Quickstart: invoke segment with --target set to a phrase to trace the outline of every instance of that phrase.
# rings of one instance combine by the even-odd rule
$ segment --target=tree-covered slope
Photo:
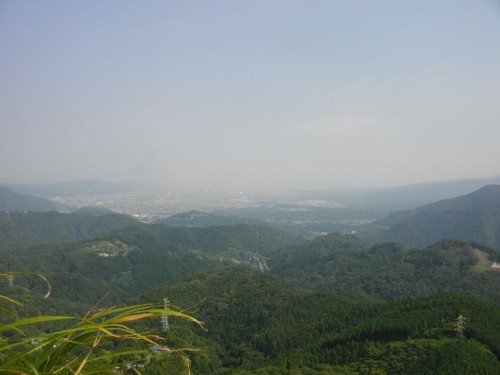
[[[499,368],[497,357],[500,353],[500,305],[459,294],[439,294],[430,297],[383,302],[370,299],[366,293],[389,299],[431,294],[444,290],[467,291],[466,286],[478,287],[479,295],[491,297],[483,292],[486,285],[494,299],[498,290],[498,272],[488,271],[486,263],[489,249],[480,249],[462,242],[442,242],[426,250],[412,250],[393,244],[370,247],[354,235],[330,235],[284,249],[269,249],[269,256],[280,257],[290,270],[314,271],[325,279],[330,274],[338,290],[360,291],[365,294],[347,294],[315,293],[290,289],[285,284],[254,268],[235,266],[231,267],[234,243],[255,246],[255,226],[237,226],[213,228],[168,228],[161,226],[130,227],[113,231],[98,238],[65,245],[54,245],[4,252],[0,258],[0,270],[36,271],[46,276],[52,283],[52,298],[48,301],[36,299],[33,295],[41,295],[41,285],[35,280],[16,276],[11,287],[6,283],[0,286],[0,294],[13,295],[26,303],[23,308],[31,315],[81,312],[95,304],[110,291],[100,305],[119,305],[143,292],[141,302],[159,303],[166,297],[175,305],[204,321],[207,331],[187,325],[172,317],[166,343],[176,348],[195,347],[200,350],[191,355],[193,373],[201,374],[318,374],[333,373],[356,374],[384,373],[423,374],[432,372],[462,374],[478,373],[496,374]],[[182,369],[175,357],[154,356],[144,369],[144,375],[174,373]],[[457,338],[455,323],[460,314],[466,318],[465,336]],[[455,289],[434,287],[439,284],[453,285],[466,273],[475,281],[461,284]],[[139,328],[162,335],[159,321]],[[278,245],[276,238],[271,236],[269,243]],[[480,287],[474,275],[482,277]],[[294,281],[290,273],[287,283]],[[108,350],[120,349],[111,345]]]
[[[367,238],[377,242],[384,241],[394,241],[421,248],[433,243],[441,239],[450,238],[477,242],[493,248],[500,249],[500,204],[491,204],[482,206],[464,209],[454,209],[438,212],[429,212],[413,215],[401,220],[388,228],[374,233]]]
[[[25,249],[17,249],[3,254],[0,259],[0,272],[13,271],[33,271],[45,276],[53,286],[52,301],[65,301],[69,304],[76,301],[90,307],[111,291],[110,295],[106,297],[105,304],[122,303],[128,298],[169,281],[182,279],[191,275],[227,266],[230,262],[211,257],[207,257],[197,252],[190,251],[157,238],[154,232],[142,227],[129,227],[125,229],[117,230],[98,238],[69,244],[48,245]],[[24,278],[16,278],[15,286],[27,290],[38,290],[41,286],[36,279]]]
[[[489,185],[467,195],[441,201],[411,210],[398,212],[391,215],[372,224],[367,238],[374,242],[395,241],[415,247],[425,247],[441,239],[449,238],[474,241],[500,250],[500,185]]]
[[[408,248],[396,243],[386,243],[368,247],[353,235],[330,234],[308,242],[302,245],[281,250],[273,255],[269,262],[270,272],[292,286],[319,291],[339,291],[358,292],[382,299],[396,299],[430,295],[437,292],[452,291],[468,293],[500,303],[500,270],[491,267],[498,252],[473,243],[461,241],[444,240],[423,250]]]
[[[246,219],[232,215],[216,215],[194,210],[184,212],[173,215],[167,218],[156,221],[157,224],[163,224],[174,227],[203,227],[224,226],[240,224],[265,224],[264,221],[253,219]]]
[[[310,293],[289,289],[266,275],[252,269],[236,267],[203,275],[187,281],[159,288],[142,296],[141,301],[156,301],[168,297],[173,304],[185,307],[206,323],[207,331],[193,330],[176,320],[170,322],[169,342],[182,346],[196,343],[201,351],[192,355],[194,373],[202,374],[362,374],[383,373],[426,374],[431,369],[440,373],[468,374],[473,373],[495,374],[500,367],[495,353],[500,355],[500,306],[470,297],[448,294],[425,298],[381,303],[360,296]],[[461,313],[466,319],[465,337],[457,339],[455,323]],[[161,363],[156,363],[150,374],[161,374]]]
[[[157,236],[162,239],[171,243],[189,247],[193,249],[199,249],[206,253],[232,255],[236,257],[242,256],[245,254],[256,253],[267,256],[278,249],[288,246],[301,244],[304,240],[299,237],[288,232],[278,230],[266,225],[259,225],[241,224],[225,226],[221,226],[197,228],[176,228],[158,224],[151,226],[151,230],[154,230]]]
[[[133,225],[141,225],[138,221],[128,216],[115,214],[107,215],[98,217],[86,215],[72,214],[66,214],[55,212],[0,212],[0,251],[8,249],[29,247],[39,245],[72,242],[87,238],[91,238],[108,231]]]
[[[142,225],[122,228],[78,242],[41,246],[22,249],[5,249],[0,257],[0,271],[32,271],[40,273],[49,278],[54,286],[54,297],[70,299],[77,295],[82,302],[94,303],[109,290],[114,290],[111,301],[120,301],[171,280],[179,280],[188,276],[238,263],[244,263],[262,267],[265,258],[261,254],[269,254],[282,246],[300,243],[302,240],[290,234],[263,226],[238,225],[223,227],[199,228],[172,228],[160,225]],[[63,218],[86,217],[82,215],[64,215]],[[106,219],[109,215],[101,217],[87,217],[93,220]],[[30,288],[36,288],[35,284],[20,284]],[[71,231],[67,236],[58,240],[70,239]]]

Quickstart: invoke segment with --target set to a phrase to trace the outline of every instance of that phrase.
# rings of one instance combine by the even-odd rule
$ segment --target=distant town
[[[313,199],[309,200],[301,199],[296,193],[289,191],[271,192],[228,190],[223,190],[196,188],[182,188],[165,191],[134,191],[111,194],[65,195],[51,196],[47,198],[67,206],[78,208],[92,206],[109,208],[117,213],[127,214],[134,217],[141,221],[148,223],[171,216],[177,213],[193,210],[197,210],[207,212],[224,209],[236,209],[261,206],[263,204],[291,204],[310,207],[339,207],[343,205],[334,201]]]

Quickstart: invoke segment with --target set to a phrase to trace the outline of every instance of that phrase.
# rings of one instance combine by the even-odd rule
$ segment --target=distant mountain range
[[[425,247],[441,239],[450,238],[474,241],[500,250],[500,185],[488,185],[472,193],[454,198],[440,201],[414,209],[394,213],[383,219],[377,221],[370,226],[370,233],[367,238],[374,242],[394,241],[417,247]]]
[[[85,180],[83,181],[79,181],[55,183],[22,185],[10,184],[6,184],[5,186],[19,193],[38,196],[38,195],[50,197],[54,196],[73,195],[99,195],[114,194],[147,189],[152,189],[151,185],[134,182],[111,182],[96,180]]]
[[[434,202],[452,197],[468,194],[484,186],[494,184],[500,184],[500,176],[494,176],[483,178],[468,178],[429,182],[401,186],[382,188],[352,189],[341,189],[323,190],[299,192],[299,197],[306,199],[321,199],[332,200],[347,203],[349,207],[382,209],[390,211],[396,211],[414,208]]]
[[[327,200],[344,203],[350,208],[384,210],[394,211],[413,208],[443,199],[466,194],[490,184],[500,184],[500,175],[482,178],[468,178],[427,182],[400,186],[379,188],[365,188],[323,189],[287,192],[299,200]],[[25,184],[1,184],[5,187],[22,194],[48,197],[70,195],[99,195],[114,194],[135,191],[158,191],[160,186],[136,182],[113,182],[97,180],[84,180],[78,181],[51,183]]]
[[[63,208],[63,206],[49,200],[38,197],[18,193],[10,189],[0,186],[0,211],[14,211],[18,210],[25,211],[35,211],[39,212],[50,211],[57,211]]]

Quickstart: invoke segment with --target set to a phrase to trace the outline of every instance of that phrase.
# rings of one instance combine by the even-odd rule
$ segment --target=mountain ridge
[[[317,292],[338,291],[363,294],[384,300],[429,296],[434,293],[456,291],[482,297],[500,304],[500,270],[492,267],[494,260],[500,259],[500,252],[471,242],[456,240],[442,240],[424,249],[409,248],[398,243],[385,243],[369,246],[354,235],[330,234],[294,247],[287,248],[273,253],[268,263],[272,274],[288,285]]]
[[[457,197],[436,202],[410,210],[396,212],[369,225],[365,233],[365,237],[373,242],[394,241],[417,247],[425,247],[441,239],[452,238],[477,242],[496,249],[500,249],[500,185],[488,185],[471,193]]]
[[[141,223],[129,216],[117,214],[111,214],[100,216],[93,216],[78,214],[53,212],[25,212],[16,211],[12,212],[0,212],[0,251],[17,248],[77,241],[82,239],[94,237],[114,229],[126,227],[133,225],[141,225]]]
[[[0,211],[33,211],[37,212],[58,211],[65,208],[64,206],[46,199],[30,195],[20,194],[13,190],[2,186],[0,186]]]
[[[224,226],[240,224],[257,224],[266,225],[265,221],[254,219],[247,219],[232,215],[217,215],[196,210],[191,210],[189,211],[183,212],[170,216],[167,218],[155,221],[155,224],[163,224],[174,227],[203,227]]]

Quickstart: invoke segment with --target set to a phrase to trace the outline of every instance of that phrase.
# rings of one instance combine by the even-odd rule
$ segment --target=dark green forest
[[[140,226],[139,222],[129,216],[113,214],[97,217],[79,214],[67,214],[56,212],[33,212],[16,211],[12,212],[0,212],[0,252],[9,249],[32,247],[30,246],[49,244],[68,243],[88,238],[93,238],[99,235],[115,229],[131,226]]]
[[[439,294],[431,297],[390,302],[383,302],[350,294],[321,294],[295,291],[259,272],[246,268],[234,268],[216,272],[185,282],[161,288],[143,295],[141,299],[157,299],[169,294],[171,301],[183,306],[190,306],[206,324],[207,332],[197,332],[210,348],[216,348],[209,372],[230,373],[272,373],[272,369],[282,369],[280,373],[326,373],[330,372],[349,373],[418,373],[427,367],[431,368],[438,362],[437,373],[470,373],[476,371],[493,374],[497,371],[500,346],[498,335],[500,312],[498,305],[457,294]],[[464,337],[457,337],[455,323],[460,313],[468,318]],[[173,328],[171,333],[174,338],[178,328]],[[177,339],[182,343],[182,332]]]
[[[456,240],[442,240],[422,250],[409,248],[398,243],[387,243],[369,246],[354,235],[332,234],[319,237],[302,245],[280,250],[273,255],[269,262],[272,274],[282,279],[290,286],[316,291],[342,291],[359,293],[386,300],[427,296],[440,292],[452,291],[465,293],[500,303],[500,270],[491,268],[493,260],[498,258],[498,252],[485,246],[471,242]]]
[[[188,228],[139,224],[130,218],[113,215],[95,216],[76,214],[66,216],[56,213],[2,213],[2,246],[0,250],[0,274],[7,276],[11,272],[33,272],[46,278],[52,289],[50,298],[43,298],[46,286],[37,276],[19,274],[0,278],[0,294],[24,304],[13,306],[10,300],[1,300],[1,324],[8,325],[12,320],[53,315],[82,316],[105,308],[162,303],[167,297],[172,311],[185,313],[203,322],[202,327],[184,318],[169,317],[169,331],[163,331],[160,317],[130,323],[133,329],[161,339],[159,343],[175,351],[150,351],[151,345],[132,341],[104,341],[99,348],[114,371],[147,374],[345,374],[497,374],[500,369],[500,271],[491,266],[499,257],[498,250],[470,241],[443,239],[423,249],[412,248],[395,242],[372,244],[352,234],[329,234],[309,240],[265,225],[245,224]],[[23,330],[24,334],[40,337],[69,327],[63,323],[47,322]],[[21,339],[18,331],[3,330],[0,337],[3,343]],[[88,364],[88,373],[104,363]],[[0,357],[0,368],[9,357]],[[114,357],[111,353],[130,353]]]

